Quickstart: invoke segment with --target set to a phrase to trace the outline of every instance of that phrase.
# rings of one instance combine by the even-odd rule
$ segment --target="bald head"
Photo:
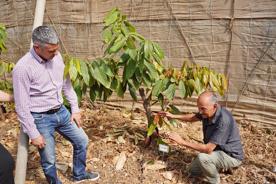
[[[213,117],[217,109],[218,98],[216,94],[214,92],[206,91],[202,93],[201,93],[199,97],[198,96],[197,104],[199,111],[204,117],[209,118]]]
[[[205,104],[213,104],[211,105],[217,104],[218,100],[218,97],[217,96],[214,92],[206,91],[202,93],[201,93],[199,97],[198,96],[198,101],[199,101]]]

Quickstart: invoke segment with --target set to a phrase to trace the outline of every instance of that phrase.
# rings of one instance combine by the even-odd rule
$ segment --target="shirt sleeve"
[[[68,101],[70,105],[71,109],[72,114],[73,113],[77,113],[81,111],[80,110],[78,104],[78,99],[76,93],[73,88],[69,76],[67,76],[64,81],[63,86],[63,91],[64,95]]]
[[[13,91],[14,95],[15,107],[19,120],[21,123],[23,130],[23,132],[28,134],[29,138],[32,139],[39,137],[40,134],[36,127],[35,122],[34,124],[34,119],[31,114],[30,109],[30,79],[28,73],[24,68],[20,67],[15,67],[13,71],[12,77],[13,79]]]
[[[218,122],[217,123],[216,127],[211,136],[209,140],[209,142],[214,143],[214,144],[222,146],[226,144],[228,138],[229,130],[230,132],[229,127],[229,122],[220,121]]]

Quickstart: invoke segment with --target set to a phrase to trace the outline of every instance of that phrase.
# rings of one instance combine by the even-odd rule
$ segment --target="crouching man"
[[[200,152],[190,165],[189,170],[190,176],[195,177],[204,177],[204,179],[210,183],[215,184],[221,183],[220,182],[219,170],[229,170],[232,168],[238,167],[241,163],[244,157],[243,152],[239,131],[236,123],[233,117],[229,111],[219,105],[217,96],[212,92],[204,92],[198,97],[197,104],[199,112],[196,114],[174,115],[167,112],[159,112],[160,115],[164,117],[181,120],[182,121],[193,122],[201,120],[203,124],[203,128],[204,144],[187,142],[181,138],[178,134],[174,133],[169,133],[167,137],[180,145],[196,150]]]

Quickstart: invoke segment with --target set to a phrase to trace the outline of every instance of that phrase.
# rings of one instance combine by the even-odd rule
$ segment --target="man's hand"
[[[32,144],[40,149],[44,148],[46,144],[44,137],[41,135],[40,136],[34,139],[31,139],[31,144]]]
[[[167,117],[168,119],[172,119],[173,118],[173,114],[169,113],[170,112],[161,111],[157,113],[159,114],[157,115],[160,115],[162,117]]]
[[[82,125],[81,115],[80,111],[79,113],[72,113],[71,118],[71,122],[75,122],[80,129]]]
[[[176,133],[167,133],[167,137],[173,141],[180,145],[185,145],[185,142],[181,136]]]

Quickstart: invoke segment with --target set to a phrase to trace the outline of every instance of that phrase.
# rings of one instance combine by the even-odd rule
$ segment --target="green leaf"
[[[136,30],[134,26],[129,22],[128,21],[124,21],[125,26],[128,28],[129,32],[136,32]]]
[[[136,75],[136,71],[135,74],[132,78],[133,85],[134,85],[136,89],[140,89],[138,88],[142,85],[141,84],[138,80]]]
[[[110,88],[111,83],[110,79],[106,76],[105,72],[100,70],[100,68],[98,67],[93,68],[91,67],[92,72],[91,73],[93,77],[105,87],[108,88]]]
[[[83,78],[84,81],[87,86],[89,85],[90,81],[90,77],[87,64],[83,61],[80,61],[80,73]]]
[[[137,54],[137,50],[135,49],[127,49],[126,52],[132,60],[136,60]]]
[[[111,68],[110,67],[110,66],[105,63],[103,59],[102,62],[100,64],[100,71],[104,72],[107,76],[111,77],[115,76],[114,75]]]
[[[144,52],[145,58],[149,59],[150,58],[151,46],[152,48],[150,41],[146,40],[144,44]]]
[[[102,35],[103,39],[105,43],[109,43],[112,39],[112,33],[110,29],[108,28],[107,28],[103,30]]]
[[[137,62],[135,60],[129,59],[124,68],[123,77],[123,81],[125,82],[130,78],[132,77],[136,70]]]
[[[73,58],[74,64],[78,73],[82,72],[79,70],[81,70],[80,67],[80,60],[75,58],[74,59]]]
[[[135,49],[136,48],[135,41],[132,37],[128,37],[127,42],[126,40],[127,47],[131,49]]]
[[[175,114],[181,114],[181,111],[174,105],[171,104],[169,105],[170,109],[170,113]]]
[[[80,102],[82,98],[82,89],[80,85],[76,85],[78,86],[74,86],[74,90],[76,93],[78,98],[78,102]]]
[[[171,125],[174,125],[172,126],[176,128],[178,123],[179,122],[175,119],[170,119],[169,121]]]
[[[155,84],[152,89],[152,95],[154,96],[158,96],[161,92],[163,85],[163,80],[158,80]]]
[[[115,40],[114,44],[110,47],[109,52],[109,54],[113,53],[117,53],[124,45],[127,39],[127,38],[122,35],[119,35],[117,39]]]
[[[186,96],[186,90],[184,82],[181,80],[179,82],[179,87],[180,97],[183,98]]]
[[[94,102],[96,99],[96,95],[95,88],[93,85],[90,89],[90,99]]]
[[[154,131],[157,126],[156,124],[152,123],[151,123],[147,130],[147,136],[151,136],[152,135]]]
[[[115,91],[117,89],[119,82],[117,78],[115,76],[112,80],[110,88],[111,89]]]
[[[152,43],[153,49],[156,54],[159,58],[160,60],[164,59],[164,52],[161,48],[157,43]]]
[[[78,75],[78,72],[74,64],[74,60],[72,58],[70,61],[70,66],[69,71],[70,79],[73,81],[75,81]]]
[[[194,87],[197,94],[200,94],[202,91],[201,83],[199,79],[200,78],[196,78],[195,80]]]
[[[151,80],[150,76],[146,73],[145,72],[142,76],[142,80],[144,84],[146,87],[150,87],[152,83]]]
[[[116,92],[119,97],[123,97],[126,90],[126,85],[124,85],[121,83],[119,83],[117,87]]]
[[[110,11],[106,17],[104,19],[105,26],[109,26],[109,25],[114,23],[117,19],[120,13],[118,12],[117,8],[114,8],[114,9]]]
[[[219,82],[216,75],[212,72],[210,72],[210,76],[208,77],[210,77],[210,81],[213,85],[214,88],[215,86],[216,90],[219,86]]]
[[[159,76],[158,72],[155,68],[153,64],[146,61],[144,61],[144,65],[147,67],[149,76],[150,76],[152,80],[159,80]]]
[[[164,97],[165,96],[170,100],[172,100],[174,97],[176,89],[176,85],[173,83],[174,84],[170,84],[168,88],[163,92]]]
[[[131,83],[128,83],[129,89],[130,94],[132,98],[136,101],[137,101],[136,89],[135,88]]]
[[[103,93],[102,99],[103,98],[102,100],[105,102],[107,101],[108,97],[110,97],[112,93],[112,91],[106,88],[104,88]]]

